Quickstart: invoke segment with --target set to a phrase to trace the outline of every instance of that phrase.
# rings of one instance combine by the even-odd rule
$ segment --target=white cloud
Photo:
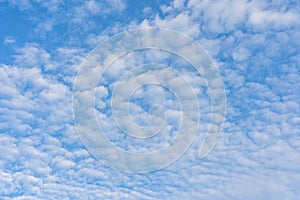
[[[111,6],[111,8],[115,10],[120,11],[124,10],[126,7],[126,1],[122,0],[111,0],[106,2]]]
[[[53,29],[53,27],[54,23],[52,19],[48,20],[46,20],[38,23],[37,26],[34,31],[36,32],[34,33],[41,35],[39,36],[45,37],[46,35],[46,33],[48,33],[52,31]]]
[[[279,12],[266,10],[266,11],[259,10],[254,12],[250,14],[249,21],[250,24],[256,27],[261,28],[280,28],[293,25],[297,25],[299,22],[299,17],[300,16],[295,13],[290,11],[286,12]]]
[[[58,156],[54,158],[53,158],[51,162],[52,166],[53,164],[55,168],[64,169],[74,168],[76,166],[74,162],[69,160],[66,160],[65,158]]]
[[[4,45],[5,44],[7,45],[12,44],[16,42],[14,38],[10,37],[6,37],[4,41]]]
[[[97,1],[87,1],[86,4],[85,4],[88,11],[92,13],[90,14],[98,14],[101,10],[101,9],[100,5],[95,2]]]
[[[164,15],[145,22],[140,26],[147,25],[170,27],[185,33],[199,41],[215,59],[223,76],[228,97],[227,102],[227,121],[224,133],[216,147],[206,159],[200,160],[197,155],[201,139],[195,141],[190,150],[173,165],[163,170],[144,175],[123,173],[106,167],[93,158],[82,145],[72,124],[71,101],[71,86],[75,73],[88,50],[68,47],[64,44],[56,50],[49,51],[34,43],[28,44],[18,50],[15,65],[0,65],[0,147],[0,194],[3,199],[11,199],[11,195],[18,199],[41,199],[62,198],[85,199],[176,199],[180,198],[193,199],[252,199],[281,198],[296,199],[299,195],[299,154],[300,150],[299,123],[299,48],[298,7],[289,5],[284,1],[204,1],[176,1],[169,6],[162,6]],[[98,15],[101,6],[92,1],[78,13],[80,23],[91,21],[88,16]],[[132,55],[127,60],[118,62],[114,69],[127,69],[125,63],[135,66],[144,61]],[[204,114],[209,112],[209,104],[205,90],[199,89],[197,93],[203,95],[200,104]],[[129,150],[148,151],[151,144],[130,143]],[[125,3],[121,1],[115,1],[104,10],[125,10]],[[107,37],[112,32],[106,31],[104,35],[87,37],[92,46]],[[188,72],[183,72],[194,87],[206,85]],[[163,61],[166,55],[160,52],[156,54],[142,55],[148,60]],[[28,1],[12,1],[24,9],[30,9],[32,4]],[[165,112],[174,121],[181,114],[177,111],[170,109]],[[103,98],[107,97],[107,90],[112,89],[100,87],[97,96]],[[103,120],[105,130],[116,131],[110,123]],[[157,148],[160,141],[170,139],[161,137],[159,141],[153,140],[153,149]],[[202,126],[208,126],[209,119],[201,124],[199,135],[203,138]],[[52,11],[59,9],[60,3],[53,1]],[[113,136],[117,143],[121,141],[122,137]],[[106,119],[107,115],[98,114],[99,119]],[[174,102],[170,101],[165,103],[171,107]],[[89,28],[94,23],[85,23]],[[118,25],[114,31],[122,30]],[[168,126],[165,133],[171,133]],[[117,78],[123,73],[115,73]],[[45,66],[48,71],[41,70]]]
[[[250,54],[248,50],[244,48],[240,48],[238,49],[233,54],[233,59],[237,61],[244,61],[248,59],[249,58],[249,54]]]
[[[21,11],[30,10],[34,8],[34,4],[37,4],[42,6],[51,12],[54,12],[58,10],[61,4],[63,4],[63,1],[61,0],[52,0],[48,1],[34,0],[33,1],[27,0],[9,0],[8,2],[13,5],[18,7]]]
[[[87,23],[88,26],[83,26],[87,28],[91,26],[95,26],[95,25],[92,21],[92,19],[89,23],[89,18],[93,16],[104,16],[114,12],[122,12],[126,7],[126,3],[122,0],[103,1],[105,2],[97,1],[96,1],[92,0],[94,1],[88,1],[84,3],[80,3],[75,7],[73,9],[69,14],[71,18],[70,19],[72,23],[78,24],[83,23]]]
[[[18,54],[16,55],[15,56],[15,61],[17,65],[24,67],[33,68],[31,67],[36,67],[48,69],[55,67],[55,64],[50,62],[50,57],[51,57],[49,53],[43,49],[37,44],[33,43],[28,43],[30,44],[26,44],[24,47],[17,50]]]

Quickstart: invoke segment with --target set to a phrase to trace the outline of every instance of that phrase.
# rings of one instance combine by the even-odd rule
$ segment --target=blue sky
[[[0,199],[184,199],[298,199],[300,195],[300,36],[300,3],[296,0],[237,0],[143,1],[127,0],[98,1],[26,0],[0,0],[0,187]],[[176,131],[180,128],[180,98],[167,87],[144,86],[133,91],[130,107],[131,120],[140,125],[149,125],[154,118],[149,117],[149,113],[168,117],[165,126],[157,137],[142,141],[122,135],[120,126],[131,130],[128,124],[115,124],[109,104],[115,86],[131,67],[152,61],[173,66],[195,90],[201,112],[198,135],[188,150],[173,164],[160,170],[143,174],[121,172],[100,162],[92,156],[79,138],[73,118],[72,97],[76,76],[90,52],[115,34],[131,29],[145,27],[168,28],[185,34],[200,44],[210,56],[216,65],[223,81],[226,95],[226,114],[223,132],[213,151],[203,159],[199,158],[198,153],[210,120],[210,94],[203,80],[186,61],[180,61],[180,57],[160,51],[143,51],[128,53],[112,65],[99,80],[96,90],[95,110],[98,123],[114,145],[127,151],[141,153],[155,150],[171,143]],[[144,79],[151,78],[129,73],[127,78]],[[123,107],[116,100],[118,111],[122,112]],[[151,106],[159,103],[163,107]],[[130,163],[137,166],[142,163]]]

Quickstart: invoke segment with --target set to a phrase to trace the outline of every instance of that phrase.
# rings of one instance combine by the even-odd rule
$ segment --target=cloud
[[[87,23],[89,18],[93,16],[104,16],[110,14],[108,13],[117,12],[123,12],[126,7],[126,3],[122,0],[118,0],[106,1],[102,2],[92,0],[94,1],[88,1],[84,3],[80,3],[75,7],[71,13],[71,22],[75,23],[76,24],[84,22]]]
[[[299,20],[299,16],[295,13],[290,11],[284,13],[280,12],[273,11],[258,11],[251,13],[251,14],[249,18],[249,23],[254,26],[256,27],[263,28],[271,28],[269,27],[279,28],[287,26],[295,25],[297,24]]]
[[[26,0],[12,0],[7,2],[9,2],[9,4],[16,6],[22,11],[28,10],[32,10],[34,9],[34,5],[36,4],[43,7],[47,9],[48,11],[53,12],[57,11],[59,8],[63,3],[63,1],[61,0],[42,1],[38,0],[32,0],[34,1]]]
[[[4,41],[4,45],[5,44],[7,45],[12,44],[16,42],[15,39],[14,39],[11,37],[6,37]]]
[[[104,5],[96,1],[68,4],[58,1],[37,2],[27,1],[13,1],[8,4],[16,6],[25,14],[30,10],[32,17],[39,18],[38,13],[32,12],[40,7],[46,8],[45,14],[56,13],[48,16],[46,21],[40,20],[33,24],[32,30],[50,30],[44,35],[53,34],[46,43],[33,33],[26,44],[19,43],[19,37],[15,37],[14,45],[18,47],[12,62],[0,65],[0,165],[0,195],[2,199],[51,199],[55,198],[90,199],[231,199],[254,199],[279,198],[298,199],[300,179],[299,175],[300,131],[299,114],[300,83],[299,68],[299,6],[295,3],[283,1],[190,1],[172,1],[167,5],[159,5],[160,11],[152,7],[154,18],[136,18],[126,24],[108,20],[111,16],[104,13],[126,13],[128,8],[125,1],[111,1]],[[153,60],[160,63],[168,64],[166,57],[196,90],[199,99],[201,119],[198,136],[188,151],[174,164],[162,170],[147,174],[128,174],[107,167],[102,163],[93,158],[82,144],[76,132],[72,119],[72,89],[76,73],[88,52],[97,44],[114,33],[130,27],[162,26],[186,33],[202,45],[217,63],[224,82],[227,98],[227,115],[223,134],[214,150],[204,159],[200,159],[197,154],[209,122],[209,93],[203,80],[184,62],[161,51],[129,54],[114,64],[103,79],[96,93],[99,105],[97,116],[105,130],[114,131],[108,136],[115,144],[136,152],[154,150],[169,142],[172,135],[165,134],[157,140],[147,143],[140,143],[119,135],[112,123],[107,106],[114,84],[110,87],[106,86],[116,80],[132,67]],[[164,133],[172,133],[173,123],[177,123],[180,112],[174,108],[176,98],[170,98],[165,101],[165,114],[170,117]],[[136,119],[142,116],[144,106],[136,102],[132,106]],[[169,72],[159,71],[156,77],[169,77],[173,86],[180,85]],[[148,96],[149,100],[165,99],[167,91],[159,91],[160,97]],[[152,88],[146,88],[135,93],[136,100],[145,91]],[[174,45],[180,42],[173,38],[167,37]],[[58,13],[65,10],[63,19]],[[136,76],[145,80],[150,77]],[[161,155],[160,160],[168,159]],[[101,28],[105,21],[108,25]],[[91,79],[86,79],[87,86]]]
[[[31,68],[33,67],[37,67],[47,69],[53,67],[53,65],[54,64],[50,63],[50,54],[40,47],[39,46],[39,45],[34,43],[30,43],[28,44],[27,44],[23,47],[17,50],[18,54],[15,57],[15,61],[19,66]]]

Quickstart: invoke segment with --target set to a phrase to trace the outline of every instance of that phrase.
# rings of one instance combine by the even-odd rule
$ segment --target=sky
[[[114,0],[90,1],[36,0],[0,0],[0,199],[173,199],[298,199],[300,195],[300,7],[298,0],[164,0],[160,1]],[[217,144],[202,158],[199,153],[210,142]]]

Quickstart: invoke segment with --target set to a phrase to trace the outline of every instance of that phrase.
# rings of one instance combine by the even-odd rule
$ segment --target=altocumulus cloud
[[[98,1],[78,2],[50,1],[44,2],[19,0],[21,1],[0,1],[2,16],[11,16],[7,13],[15,12],[10,20],[19,26],[17,30],[1,19],[1,32],[0,89],[0,199],[194,199],[298,199],[300,183],[300,105],[300,49],[300,27],[299,20],[300,6],[298,1],[260,1],[198,0],[184,1],[180,0],[164,1],[160,4],[150,1],[134,5],[133,1]],[[204,159],[199,159],[197,155],[201,140],[196,140],[188,151],[177,162],[165,169],[144,175],[123,173],[109,168],[95,160],[82,144],[76,132],[72,117],[72,90],[75,77],[81,63],[87,54],[99,43],[113,34],[129,28],[147,27],[155,26],[173,29],[185,33],[201,44],[213,58],[218,66],[224,82],[227,96],[227,112],[224,132],[215,149]],[[105,110],[105,102],[109,94],[109,88],[99,85],[96,104],[97,108]],[[134,65],[144,60],[136,55],[127,55],[125,64],[120,60],[115,65],[126,70],[126,63]],[[201,83],[188,72],[184,72],[193,86]],[[155,55],[150,53],[148,57],[163,61],[165,56],[161,53]],[[143,115],[142,108],[132,104],[135,115]],[[203,112],[208,113],[206,106],[210,102],[200,99]],[[119,76],[110,71],[105,82]],[[207,128],[207,121],[205,117],[200,130]],[[168,107],[176,106],[176,101],[171,98]],[[114,137],[115,142],[122,144],[122,138]],[[165,140],[154,141],[158,145],[169,138],[160,138]],[[199,93],[206,93],[200,89]],[[111,128],[108,122],[107,129]],[[104,116],[98,113],[100,118]]]

